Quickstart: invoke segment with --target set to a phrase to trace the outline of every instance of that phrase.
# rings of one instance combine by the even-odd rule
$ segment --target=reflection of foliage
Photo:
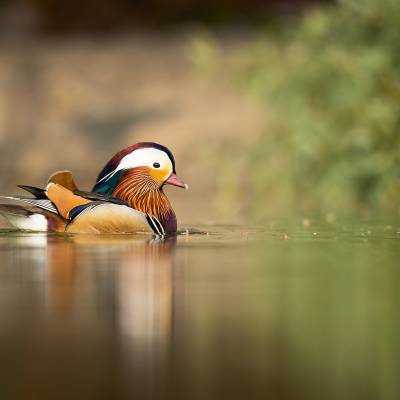
[[[337,207],[372,206],[397,207],[400,203],[400,3],[395,0],[342,0],[337,6],[314,10],[305,14],[300,21],[279,33],[266,35],[247,47],[224,59],[224,73],[247,93],[261,100],[268,108],[269,128],[251,154],[249,170],[253,177],[252,189],[259,202],[268,197],[271,205]]]

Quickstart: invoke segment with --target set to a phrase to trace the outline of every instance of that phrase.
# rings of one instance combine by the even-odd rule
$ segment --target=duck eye
[[[154,162],[156,163],[153,163],[153,167],[156,168],[160,168],[160,164],[158,162]]]

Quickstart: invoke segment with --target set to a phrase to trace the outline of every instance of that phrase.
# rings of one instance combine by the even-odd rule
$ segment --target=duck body
[[[177,226],[176,216],[166,195],[163,190],[165,183],[187,189],[187,185],[178,179],[175,172],[175,161],[171,152],[163,146],[152,142],[146,142],[134,145],[120,151],[111,159],[101,171],[91,192],[78,190],[70,171],[59,171],[50,176],[45,189],[22,185],[18,186],[31,193],[35,197],[17,196],[0,196],[8,199],[21,201],[30,205],[19,206],[0,204],[0,212],[16,228],[40,231],[78,233],[147,233],[162,235],[176,232]]]

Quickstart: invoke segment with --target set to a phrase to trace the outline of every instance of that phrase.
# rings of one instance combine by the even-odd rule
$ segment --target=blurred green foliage
[[[203,69],[208,62],[213,73],[240,87],[243,92],[256,98],[265,105],[268,127],[248,153],[246,167],[242,172],[251,180],[245,196],[252,199],[250,204],[245,204],[246,209],[252,208],[257,216],[268,214],[268,210],[286,209],[361,210],[381,208],[394,210],[399,209],[400,197],[400,2],[396,0],[342,0],[335,6],[321,7],[308,11],[301,17],[285,23],[282,29],[271,29],[248,45],[227,54],[211,40],[196,41],[194,48],[196,65]]]

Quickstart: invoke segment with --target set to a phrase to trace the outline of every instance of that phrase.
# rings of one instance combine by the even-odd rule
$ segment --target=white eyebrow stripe
[[[160,163],[161,168],[168,166],[172,169],[172,163],[169,157],[165,152],[155,148],[142,148],[134,151],[128,154],[122,158],[119,164],[116,169],[118,171],[124,169],[129,169],[141,166],[147,166],[151,167],[155,161],[156,162]]]
[[[168,155],[164,151],[154,148],[140,148],[128,154],[123,157],[120,161],[117,167],[99,180],[95,184],[111,179],[117,172],[121,170],[125,170],[137,167],[144,166],[152,167],[154,162],[158,162],[161,168],[168,167],[173,171],[173,166],[171,161]]]

